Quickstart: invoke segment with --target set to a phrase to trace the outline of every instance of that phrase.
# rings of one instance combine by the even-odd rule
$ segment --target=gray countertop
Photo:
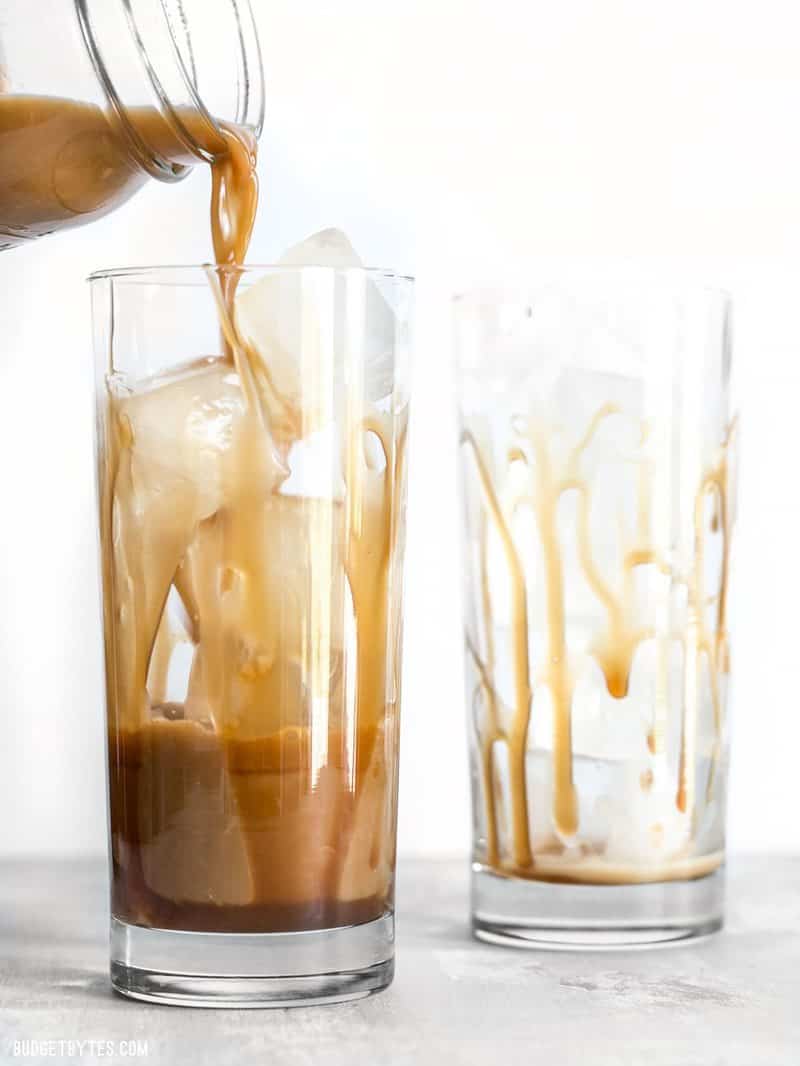
[[[694,945],[650,951],[593,954],[519,951],[478,944],[470,939],[467,924],[467,871],[465,862],[403,861],[399,870],[397,975],[391,989],[370,999],[346,1005],[271,1011],[212,1011],[150,1006],[126,1001],[110,992],[107,975],[105,867],[98,863],[5,863],[0,866],[0,1062],[129,1062],[139,1040],[140,1062],[167,1064],[341,1066],[427,1064],[533,1066],[796,1066],[800,1063],[800,857],[735,857],[729,865],[728,920],[724,933]],[[15,1041],[97,1041],[96,1045],[49,1045],[49,1056],[21,1054],[31,1047]]]

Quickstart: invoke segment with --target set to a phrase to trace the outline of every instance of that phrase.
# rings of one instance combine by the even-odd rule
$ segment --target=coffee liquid
[[[0,93],[0,246],[7,247],[68,227],[89,222],[107,213],[130,197],[146,181],[146,176],[133,162],[125,144],[114,132],[102,110],[94,105],[56,98]]]
[[[255,212],[257,189],[250,165],[255,139],[244,129],[234,133],[226,127],[216,130],[198,113],[181,109],[176,117],[183,130],[167,121],[153,108],[128,108],[127,129],[94,104],[53,97],[0,93],[0,239],[4,248],[66,228],[82,225],[107,214],[133,195],[147,181],[146,171],[136,164],[136,142],[141,152],[161,159],[164,166],[196,164],[197,158],[188,147],[191,142],[214,154],[214,248],[218,263],[229,264],[243,262]],[[235,187],[234,195],[225,200],[225,189]]]

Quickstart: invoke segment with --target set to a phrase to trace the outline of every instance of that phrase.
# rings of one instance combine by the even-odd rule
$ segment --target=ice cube
[[[229,445],[234,421],[243,415],[244,402],[237,376],[228,365],[217,360],[202,360],[178,373],[154,380],[149,387],[120,402],[120,411],[129,421],[132,428],[137,494],[168,493],[178,480],[197,493],[197,522],[216,512],[221,502],[222,456]]]
[[[373,279],[354,269],[362,265],[348,238],[338,230],[329,229],[313,235],[288,250],[278,263],[287,267],[329,267],[342,273],[295,271],[270,272],[248,288],[242,288],[236,298],[236,322],[239,333],[263,360],[275,389],[299,416],[293,420],[297,440],[331,422],[347,387],[357,403],[378,401],[392,392],[396,325],[394,312]],[[276,427],[285,423],[277,406],[271,413]],[[267,399],[268,408],[280,402]]]
[[[147,383],[139,391],[117,399],[115,416],[121,427],[127,427],[130,443],[121,451],[114,485],[117,564],[121,581],[129,570],[142,571],[147,612],[138,619],[151,640],[155,635],[159,617],[170,584],[198,526],[219,511],[226,499],[226,457],[237,423],[246,416],[245,402],[236,373],[221,359],[203,359]],[[252,469],[267,472],[262,487],[265,499],[286,475],[273,454],[271,443],[266,437],[257,443],[264,451],[261,463],[251,454]]]
[[[287,249],[279,260],[279,265],[292,266],[321,266],[335,268],[359,267],[363,265],[351,242],[343,232],[335,228],[329,228],[312,235]]]

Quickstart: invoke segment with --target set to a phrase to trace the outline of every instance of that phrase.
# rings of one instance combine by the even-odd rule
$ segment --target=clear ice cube
[[[331,228],[310,237],[289,249],[279,261],[280,266],[333,268],[336,272],[290,270],[268,273],[248,287],[242,286],[236,298],[236,321],[239,332],[259,354],[279,395],[300,414],[301,436],[317,430],[332,420],[336,407],[344,402],[345,385],[357,401],[378,401],[392,394],[396,322],[392,308],[373,277],[360,272],[361,262],[345,234]]]

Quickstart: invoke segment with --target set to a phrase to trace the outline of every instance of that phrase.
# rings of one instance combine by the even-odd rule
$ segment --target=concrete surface
[[[105,868],[99,863],[6,863],[0,866],[0,1060],[4,1062],[131,1062],[200,1066],[375,1066],[440,1066],[746,1066],[798,1066],[800,1062],[800,857],[736,857],[729,866],[728,921],[725,933],[694,946],[607,954],[522,952],[473,943],[467,932],[467,864],[425,861],[402,863],[399,874],[397,977],[388,991],[356,1004],[274,1011],[201,1011],[134,1004],[112,994],[107,979]]]

